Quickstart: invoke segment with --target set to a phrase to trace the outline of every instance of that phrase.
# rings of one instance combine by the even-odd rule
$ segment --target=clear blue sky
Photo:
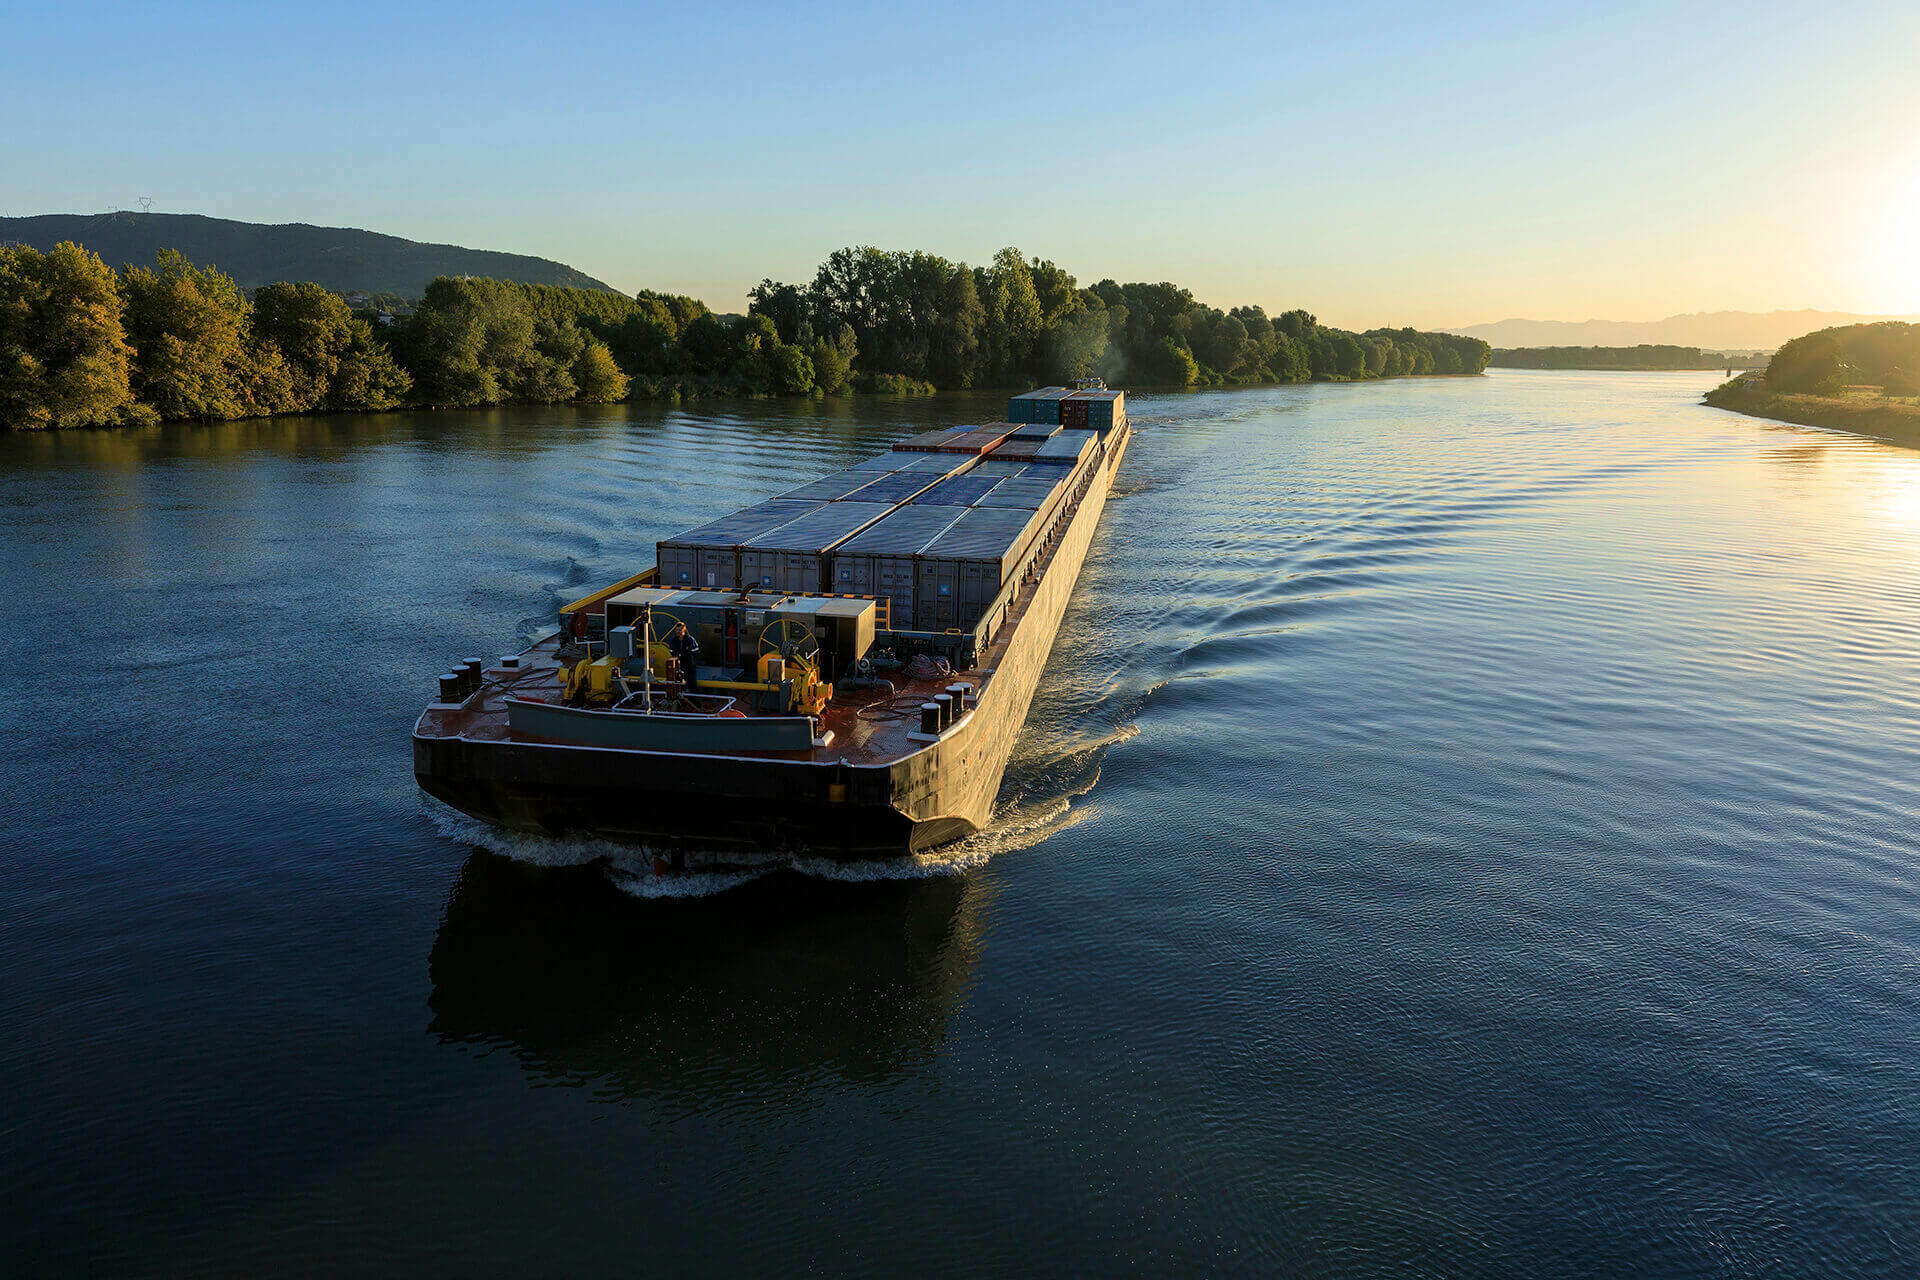
[[[1510,316],[1641,319],[1692,310],[1816,308],[1920,312],[1920,4],[1585,4],[1572,16],[1499,3],[944,7],[741,5],[494,5],[11,5],[0,17],[0,213],[89,212],[136,205],[262,221],[307,221],[556,257],[620,287],[687,291],[729,310],[761,276],[801,280],[837,245],[915,246],[977,263],[1009,243],[1094,278],[1174,280],[1213,304],[1306,305],[1334,324],[1464,324]]]

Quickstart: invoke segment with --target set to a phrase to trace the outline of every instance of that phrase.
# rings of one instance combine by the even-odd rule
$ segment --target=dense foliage
[[[1744,362],[1722,352],[1707,351],[1694,347],[1660,344],[1640,344],[1632,347],[1567,346],[1497,349],[1492,352],[1489,364],[1495,367],[1536,369],[1638,370],[1700,370],[1736,366]]]
[[[1119,284],[1109,279],[1085,288],[1055,264],[1005,248],[986,266],[973,268],[922,252],[858,247],[834,252],[806,287],[766,280],[752,292],[750,314],[771,319],[781,342],[805,346],[822,334],[851,335],[856,377],[895,376],[943,388],[1031,386],[1091,374],[1134,385],[1234,385],[1483,371],[1490,348],[1478,339],[1403,329],[1352,333],[1323,326],[1299,309],[1270,318],[1256,305],[1220,312],[1173,284]]]
[[[1920,396],[1920,326],[1901,322],[1884,322],[1829,328],[1805,335],[1783,345],[1774,355],[1765,375],[1769,391],[1833,396],[1849,385],[1878,385],[1887,396]]]
[[[47,428],[151,420],[151,409],[143,412],[134,405],[130,377],[133,353],[126,340],[116,279],[98,256],[64,243],[46,254],[19,246],[0,246],[0,427]]]
[[[169,250],[116,275],[95,255],[64,243],[45,253],[24,246],[0,249],[0,426],[65,426],[162,419],[219,419],[298,411],[618,400],[666,394],[832,394],[850,387],[888,394],[923,394],[939,388],[1026,387],[1091,374],[1134,386],[1214,386],[1482,372],[1490,349],[1477,339],[1403,329],[1352,333],[1324,326],[1303,309],[1270,318],[1256,305],[1220,312],[1173,285],[1102,281],[1085,289],[1056,265],[1006,249],[977,269],[925,253],[852,248],[833,253],[806,287],[765,281],[753,291],[747,316],[718,316],[693,298],[440,276],[408,315],[364,317],[319,283],[272,283],[247,295],[226,275]]]

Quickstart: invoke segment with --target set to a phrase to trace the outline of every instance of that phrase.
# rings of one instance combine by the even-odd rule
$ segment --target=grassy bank
[[[1737,380],[1706,393],[1706,404],[1757,417],[1851,432],[1920,448],[1920,403],[1873,394],[1832,396],[1770,392],[1763,387],[1741,386]]]

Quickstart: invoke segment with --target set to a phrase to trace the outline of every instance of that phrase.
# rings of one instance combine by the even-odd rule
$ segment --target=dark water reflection
[[[418,797],[406,734],[440,669],[531,636],[562,602],[649,561],[653,540],[937,423],[997,418],[998,398],[507,410],[0,438],[0,1275],[711,1274],[1905,1275],[1920,1272],[1920,453],[1702,409],[1703,376],[1503,373],[1485,378],[1139,398],[1140,430],[1008,775],[1001,822],[943,878],[881,883],[782,873],[701,899],[643,900],[589,849],[474,838]]]
[[[461,870],[430,957],[432,1032],[449,1044],[510,1051],[536,1081],[587,1086],[602,1098],[647,1102],[670,1113],[753,1108],[841,1085],[878,1086],[930,1067],[964,993],[981,940],[977,904],[985,889],[961,876],[848,885],[784,875],[706,898],[641,901],[611,886],[597,868],[532,868],[477,850]]]

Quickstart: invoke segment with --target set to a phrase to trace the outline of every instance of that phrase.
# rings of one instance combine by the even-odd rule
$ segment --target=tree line
[[[1136,386],[1219,386],[1363,379],[1424,374],[1476,374],[1484,370],[1491,348],[1477,339],[1398,328],[1353,333],[1322,325],[1304,309],[1269,317],[1260,306],[1214,309],[1176,285],[1102,281],[1084,288],[1054,263],[1004,248],[987,266],[969,267],[928,253],[859,247],[833,252],[806,286],[765,280],[751,292],[749,316],[770,318],[780,342],[803,346],[829,334],[856,352],[855,375],[883,375],[934,388],[1017,387],[1094,375]]]
[[[0,246],[0,427],[50,427],[222,419],[290,412],[583,401],[713,393],[819,395],[854,389],[896,393],[1057,383],[1090,373],[1135,386],[1222,386],[1482,372],[1490,349],[1478,339],[1404,329],[1353,333],[1322,325],[1304,309],[1269,317],[1259,306],[1213,309],[1173,284],[1101,282],[1084,288],[1056,265],[1006,248],[981,268],[919,252],[850,248],[833,253],[807,286],[762,281],[745,316],[718,316],[696,298],[643,291],[637,295],[446,276],[433,280],[411,315],[373,321],[315,283],[278,283],[244,294],[227,275],[163,250],[152,267],[113,271],[94,253],[64,243],[45,253],[22,246]]]
[[[1885,395],[1899,397],[1920,396],[1920,325],[1892,321],[1829,328],[1795,338],[1776,350],[1764,377],[1769,391],[1835,396],[1849,385],[1877,385]]]
[[[1674,371],[1725,368],[1745,363],[1745,358],[1722,352],[1706,351],[1696,347],[1661,344],[1640,344],[1631,347],[1567,346],[1494,349],[1489,364],[1494,367],[1533,369]]]

